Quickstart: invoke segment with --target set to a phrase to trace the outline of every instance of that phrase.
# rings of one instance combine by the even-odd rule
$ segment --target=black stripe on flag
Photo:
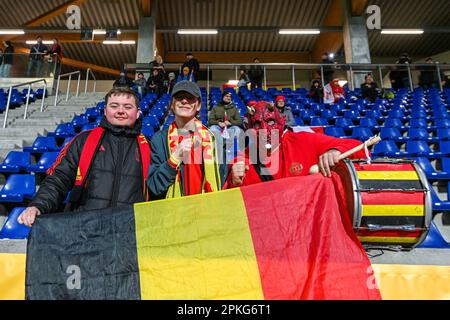
[[[26,299],[140,299],[139,271],[137,256],[134,211],[132,206],[80,212],[43,215],[37,219],[31,231],[27,247],[26,278]]]
[[[413,225],[417,228],[424,228],[424,223],[425,217],[409,216],[402,216],[400,217],[392,216],[366,217],[362,216],[361,227],[366,227],[368,224],[386,226],[394,226],[409,225]]]
[[[381,190],[394,189],[399,190],[406,189],[422,190],[423,188],[422,184],[421,184],[420,180],[367,180],[361,179],[363,180],[359,180],[360,185],[360,189],[370,189]]]

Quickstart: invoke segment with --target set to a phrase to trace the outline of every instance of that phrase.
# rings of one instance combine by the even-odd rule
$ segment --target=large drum
[[[355,233],[365,247],[403,249],[410,249],[421,243],[427,235],[432,217],[432,201],[426,177],[422,170],[414,161],[404,160],[376,160],[369,164],[361,160],[344,160],[336,167],[336,171],[342,179],[346,193],[347,205],[352,220]]]

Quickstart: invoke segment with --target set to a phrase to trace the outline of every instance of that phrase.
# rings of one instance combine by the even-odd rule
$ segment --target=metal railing
[[[95,93],[96,89],[96,86],[97,80],[95,76],[95,75],[90,68],[88,68],[86,73],[85,88],[84,93],[87,93],[89,78],[89,74],[91,74],[94,81],[93,90],[92,92]]]
[[[268,84],[267,75],[267,71],[274,70],[286,70],[291,71],[292,82],[292,86],[295,91],[296,85],[296,71],[302,70],[309,71],[316,71],[321,77],[323,86],[325,86],[324,79],[324,71],[346,71],[348,82],[350,89],[354,89],[356,84],[355,79],[355,74],[362,73],[366,74],[371,72],[374,76],[378,73],[381,88],[384,89],[384,78],[388,73],[383,74],[383,71],[400,71],[404,72],[409,81],[408,85],[410,90],[414,90],[414,84],[412,71],[435,70],[439,89],[443,91],[441,75],[441,70],[450,71],[450,65],[437,63],[429,64],[358,64],[360,63],[344,64],[339,63],[329,64],[297,63],[247,63],[200,63],[200,70],[207,70],[207,91],[209,92],[210,83],[212,82],[210,74],[212,71],[227,70],[234,73],[236,80],[238,80],[238,68],[243,68],[247,69],[251,66],[258,66],[262,67],[264,71],[263,85],[266,89]],[[124,70],[139,72],[147,72],[151,69],[148,64],[142,63],[130,63],[124,65]],[[166,72],[171,71],[180,71],[180,64],[168,63],[164,65]],[[286,81],[289,77],[290,76],[286,76]]]
[[[40,80],[29,81],[31,82],[26,82],[10,86],[9,88],[9,92],[6,107],[4,120],[3,124],[3,128],[6,128],[7,124],[8,115],[11,101],[12,93],[12,89],[15,88],[23,86],[28,86],[28,90],[26,103],[23,120],[24,119],[28,118],[27,117],[31,87],[32,84],[42,82],[44,83],[43,94],[41,105],[40,112],[43,112],[43,110],[45,99],[47,88],[47,83],[45,79],[38,79]]]
[[[68,76],[69,78],[67,88],[66,97],[65,101],[67,102],[69,98],[70,88],[71,81],[72,77],[72,75],[78,74],[78,77],[76,94],[77,98],[79,96],[79,92],[81,76],[81,72],[79,71],[74,71],[74,72],[63,74],[58,76],[58,79],[57,84],[55,97],[54,106],[56,106],[58,102],[59,89],[60,85],[60,81],[62,77],[64,77]]]

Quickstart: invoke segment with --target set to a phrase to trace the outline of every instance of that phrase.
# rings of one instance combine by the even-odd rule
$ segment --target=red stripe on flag
[[[377,163],[372,163],[369,165],[365,163],[355,163],[355,169],[358,171],[416,171],[413,165],[411,164],[399,164]]]
[[[361,192],[362,204],[369,205],[424,205],[424,193],[415,192],[413,193],[404,192],[385,191],[381,192]]]
[[[358,232],[358,236],[379,237],[396,237],[415,238],[419,237],[423,234],[421,229],[416,229],[413,231],[392,230],[390,231],[386,230],[380,231],[371,231],[368,229],[360,229]]]
[[[369,259],[354,235],[349,235],[346,230],[352,230],[348,220],[341,217],[339,206],[333,181],[320,175],[313,175],[302,177],[288,178],[259,184],[241,188],[247,212],[265,299],[381,299],[378,289],[369,289],[366,282],[373,276]]]

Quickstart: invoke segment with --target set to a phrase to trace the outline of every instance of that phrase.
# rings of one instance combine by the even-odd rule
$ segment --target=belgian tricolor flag
[[[251,186],[202,195],[137,204],[133,206],[86,212],[46,215],[39,217],[32,229],[28,243],[26,269],[26,298],[31,299],[302,299],[380,299],[380,293],[373,281],[373,272],[368,258],[353,232],[348,218],[342,212],[339,180],[315,175],[274,181]]]

